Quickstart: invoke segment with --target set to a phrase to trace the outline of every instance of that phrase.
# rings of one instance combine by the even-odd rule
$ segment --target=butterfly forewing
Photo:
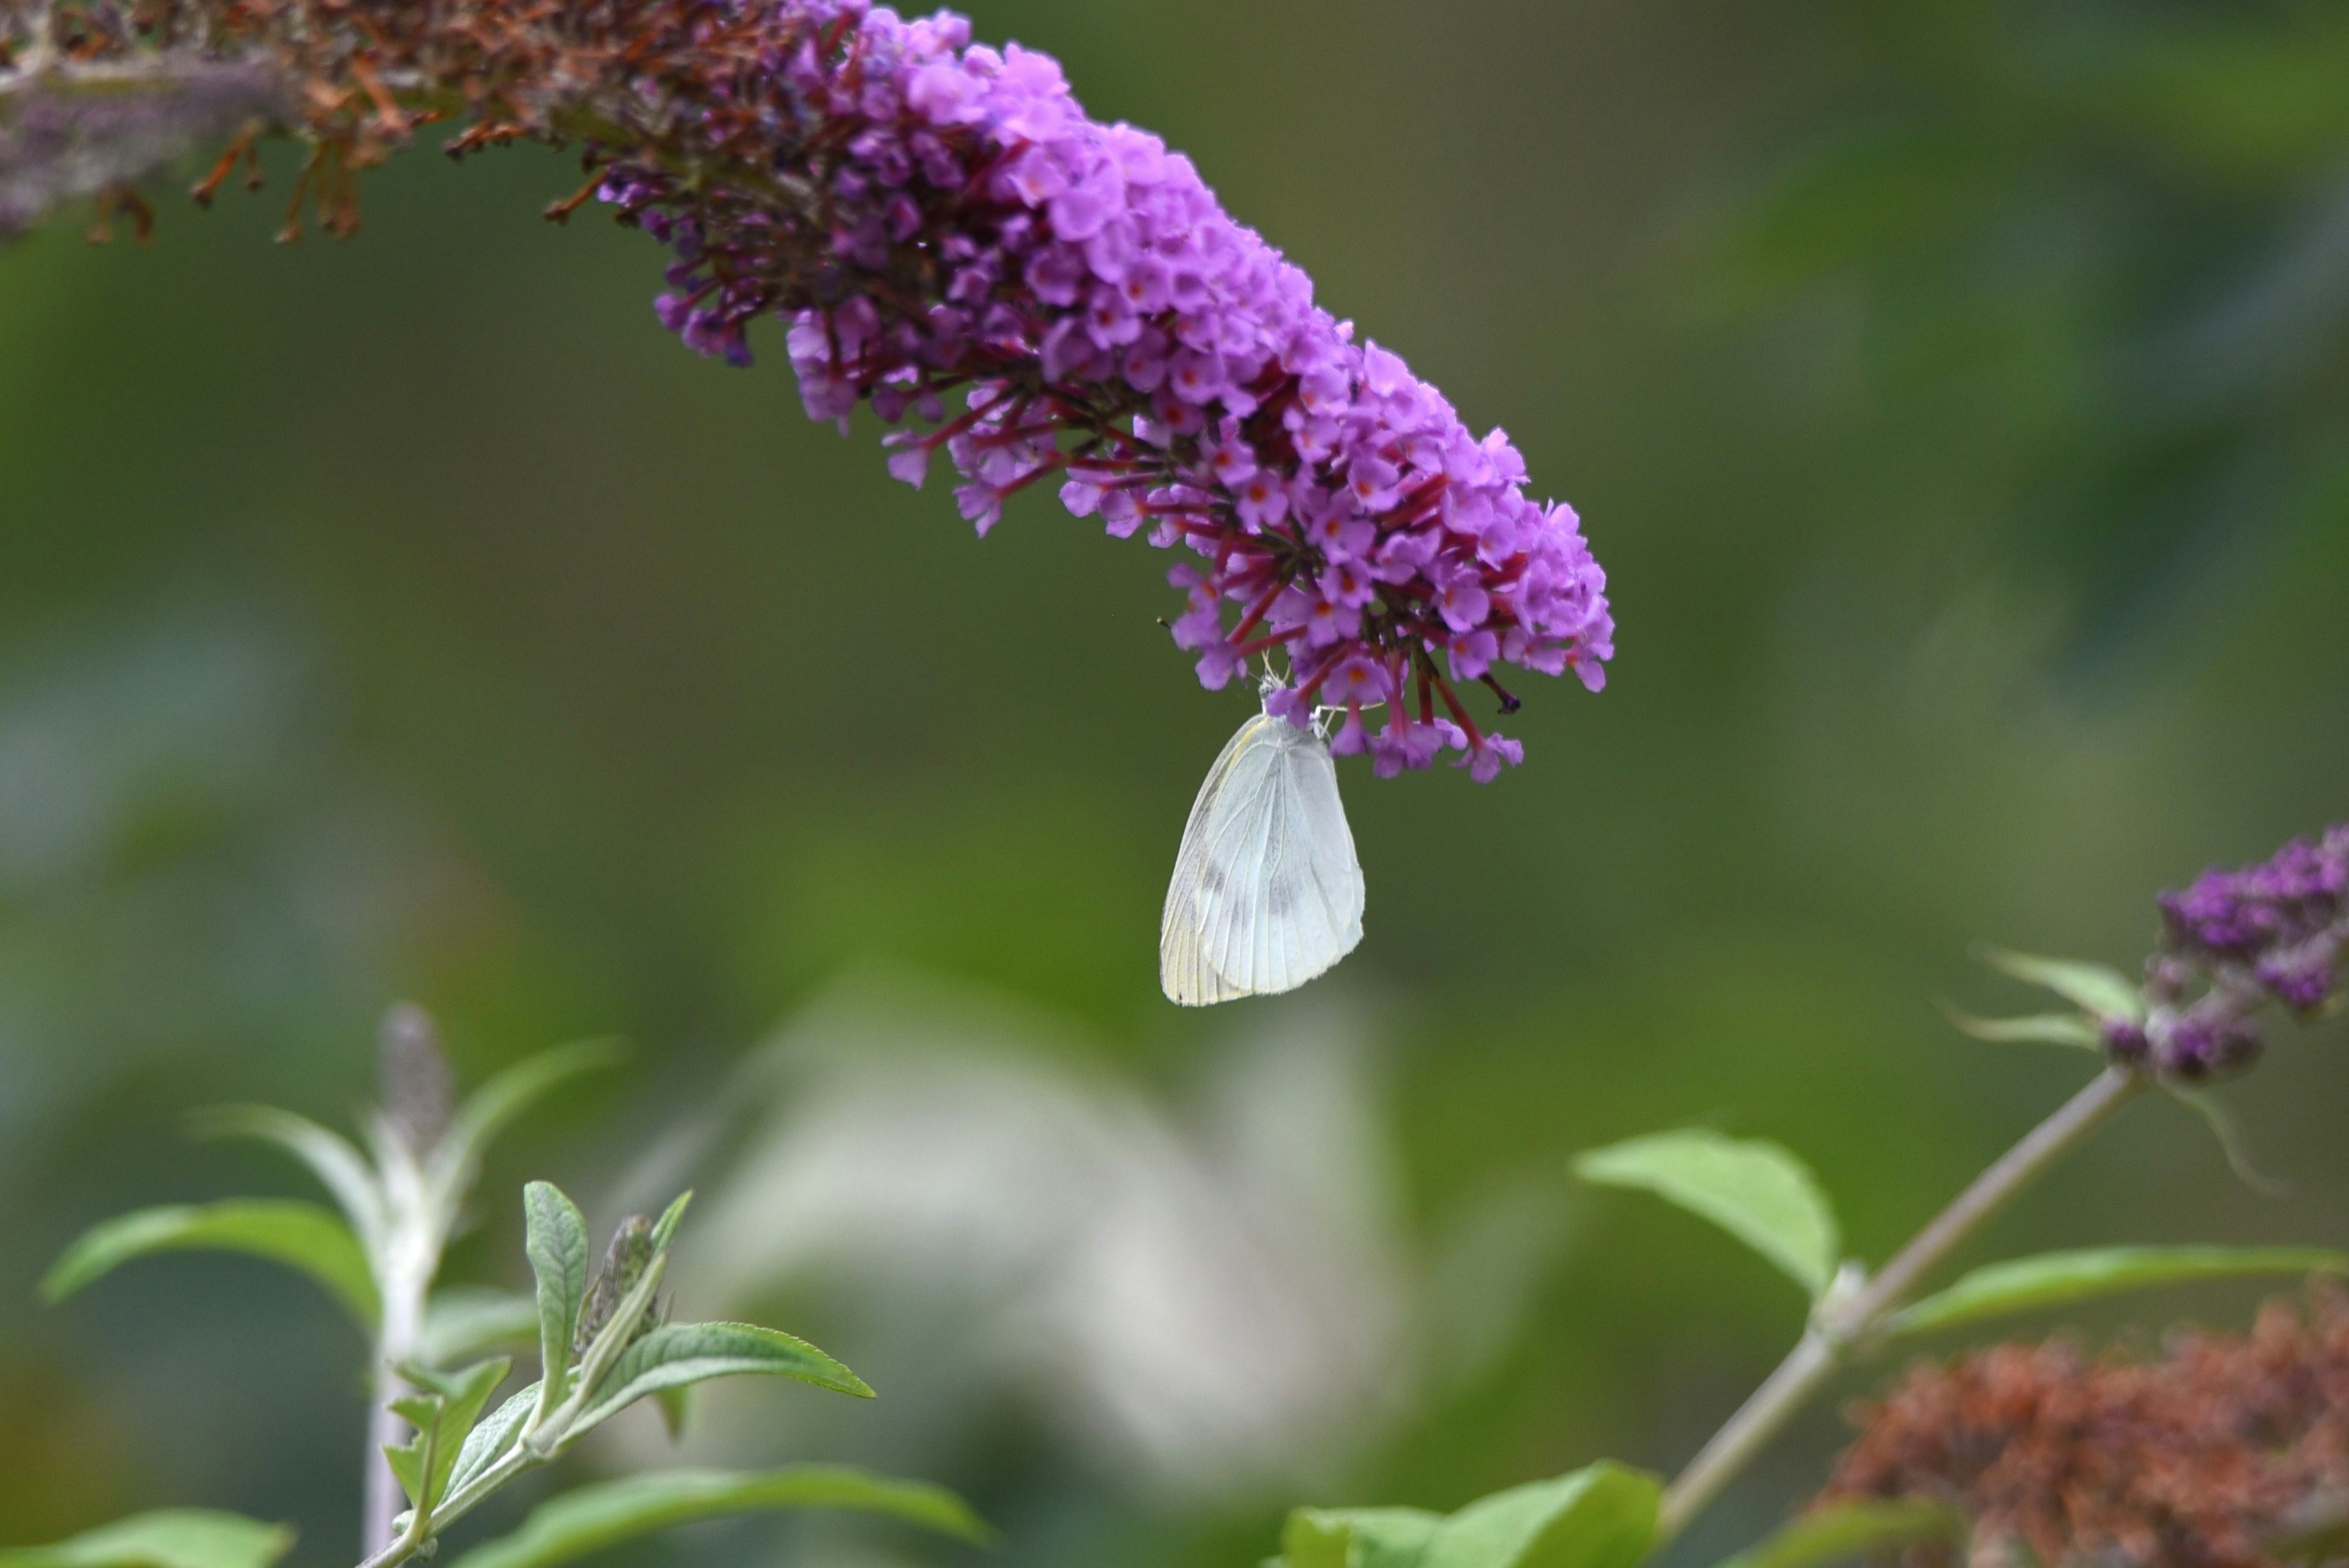
[[[1187,1006],[1290,990],[1323,972],[1359,942],[1364,888],[1327,747],[1312,733],[1261,713],[1243,725],[1211,767],[1188,818],[1162,921],[1162,984],[1170,999]]]

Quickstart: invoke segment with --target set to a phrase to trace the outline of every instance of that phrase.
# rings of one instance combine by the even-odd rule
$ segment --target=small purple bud
[[[2150,1042],[2145,1028],[2130,1019],[2116,1016],[2101,1019],[2099,1027],[2106,1054],[2114,1062],[2133,1066],[2143,1064],[2149,1054]]]

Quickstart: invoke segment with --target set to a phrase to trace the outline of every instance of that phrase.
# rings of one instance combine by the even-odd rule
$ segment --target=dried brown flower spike
[[[2271,1303],[2248,1335],[2178,1332],[2157,1359],[2089,1355],[2070,1341],[1994,1346],[1943,1366],[1917,1366],[1880,1400],[1854,1409],[1861,1438],[1841,1459],[1821,1500],[1930,1499],[1957,1505],[1975,1524],[1969,1568],[2010,1568],[2018,1544],[2047,1568],[2259,1568],[2297,1559],[2279,1543],[2349,1491],[2349,1297],[2325,1292],[2306,1306]],[[1953,1553],[1939,1546],[1914,1548],[1901,1560],[1911,1568],[1943,1568]]]

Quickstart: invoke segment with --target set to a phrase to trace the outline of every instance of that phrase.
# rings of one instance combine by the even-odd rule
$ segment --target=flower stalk
[[[1658,1545],[1676,1536],[1854,1355],[1866,1346],[1873,1331],[1989,1220],[2148,1085],[2143,1074],[2115,1064],[2107,1068],[1982,1172],[1883,1267],[1852,1291],[1830,1294],[1793,1351],[1665,1490],[1659,1513]]]

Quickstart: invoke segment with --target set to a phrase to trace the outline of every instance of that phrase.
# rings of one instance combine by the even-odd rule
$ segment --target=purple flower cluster
[[[1485,682],[1507,712],[1518,702],[1493,676],[1502,662],[1601,687],[1613,634],[1603,579],[1570,508],[1527,498],[1524,461],[1498,430],[1480,439],[1404,362],[1316,306],[1307,275],[1224,212],[1190,161],[1143,130],[1089,119],[1048,56],[970,45],[968,22],[948,13],[913,22],[860,0],[743,0],[733,25],[753,18],[770,45],[682,130],[670,104],[669,153],[681,137],[773,171],[767,185],[680,176],[691,160],[621,149],[601,193],[677,252],[659,316],[698,350],[747,364],[749,322],[780,314],[809,414],[842,425],[866,400],[885,422],[926,421],[888,436],[892,473],[918,486],[941,448],[958,474],[957,508],[984,535],[1014,493],[1051,479],[1071,513],[1197,556],[1169,573],[1189,607],[1171,628],[1210,690],[1277,650],[1290,670],[1274,709],[1301,726],[1318,707],[1342,713],[1332,751],[1370,753],[1382,777],[1450,752],[1481,782],[1522,758],[1521,745],[1473,722],[1454,683]]]
[[[2160,900],[2168,944],[2179,955],[2206,965],[2232,965],[2245,971],[2268,992],[2292,1010],[2306,1012],[2326,1002],[2337,984],[2336,970],[2349,929],[2349,824],[2332,826],[2317,841],[2293,840],[2268,860],[2230,872],[2213,868],[2182,891],[2164,894]]]
[[[2261,1041],[2251,1014],[2271,999],[2302,1015],[2323,1006],[2337,992],[2341,961],[2349,950],[2349,823],[2329,827],[2316,841],[2293,840],[2268,860],[2230,871],[2212,868],[2183,890],[2160,895],[2165,949],[2147,961],[2144,992],[2148,1009],[2142,1023],[2110,1018],[2103,1023],[2107,1044],[2116,1057],[2182,1077],[2199,1077],[2246,1064],[2257,1054]]]

